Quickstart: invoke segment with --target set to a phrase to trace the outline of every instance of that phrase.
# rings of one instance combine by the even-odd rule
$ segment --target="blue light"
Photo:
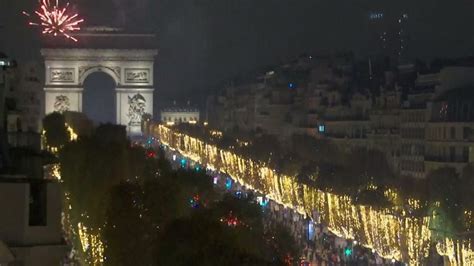
[[[319,133],[324,133],[325,131],[325,125],[322,124],[318,126],[318,129]]]
[[[185,167],[186,165],[186,161],[183,157],[183,159],[181,159],[180,164],[181,162],[181,167]]]
[[[198,173],[201,169],[199,166],[196,166],[195,169]]]
[[[315,230],[313,222],[310,220],[308,223],[308,240],[310,240],[310,241],[314,239],[315,235]]]
[[[230,190],[232,187],[232,179],[228,178],[227,177],[225,185],[227,190]]]
[[[242,192],[240,191],[238,191],[235,193],[238,198],[241,198],[242,196]]]
[[[265,197],[263,197],[259,196],[258,198],[257,196],[257,201],[260,206],[262,207],[266,207],[268,205],[269,201],[270,200]]]
[[[291,82],[288,84],[289,89],[290,88],[291,89],[295,88],[295,84]]]
[[[190,202],[191,207],[194,208],[198,208],[199,207],[199,203],[193,199],[191,199]]]

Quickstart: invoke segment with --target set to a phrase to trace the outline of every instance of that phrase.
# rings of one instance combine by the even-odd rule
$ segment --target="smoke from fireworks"
[[[41,27],[43,34],[49,34],[55,36],[63,36],[76,42],[78,40],[69,34],[74,31],[80,30],[79,24],[85,20],[79,18],[79,16],[77,13],[73,14],[68,11],[69,3],[62,7],[59,4],[59,0],[41,0],[39,9],[34,12],[34,20],[29,22],[29,25]],[[28,17],[33,18],[33,16],[23,10],[23,14]]]

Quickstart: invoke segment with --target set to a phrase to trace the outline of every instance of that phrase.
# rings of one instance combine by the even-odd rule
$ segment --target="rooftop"
[[[62,37],[53,37],[49,35],[43,35],[41,40],[43,48],[57,48],[74,49],[72,48],[81,49],[91,48],[98,49],[157,49],[157,39],[155,34],[143,32],[130,32],[119,28],[103,27],[90,27],[74,33],[70,35],[79,40],[75,43],[73,40]]]
[[[49,183],[53,182],[53,181],[45,179],[31,178],[29,178],[24,175],[13,175],[1,174],[0,177],[0,184],[3,183]]]
[[[188,108],[172,107],[170,108],[165,108],[160,111],[163,112],[199,112],[199,110],[198,108],[186,107]]]

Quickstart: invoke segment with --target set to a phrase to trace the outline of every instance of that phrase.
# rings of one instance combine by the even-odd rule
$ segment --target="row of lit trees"
[[[216,138],[215,130],[196,126],[186,125],[177,129],[226,150],[231,149],[236,153],[258,161],[267,163],[269,167],[289,176],[297,176],[300,182],[314,186],[322,190],[341,195],[350,195],[356,203],[382,208],[395,204],[403,206],[408,199],[416,199],[420,201],[420,208],[409,214],[422,217],[430,214],[435,207],[445,221],[442,226],[448,226],[442,230],[452,233],[469,231],[473,229],[474,223],[470,218],[470,214],[474,211],[474,206],[468,195],[472,195],[474,191],[474,167],[469,164],[459,176],[452,168],[441,168],[429,174],[426,179],[416,180],[410,178],[396,177],[393,173],[382,152],[365,148],[353,149],[343,149],[328,140],[315,138],[305,135],[294,135],[286,142],[281,142],[274,136],[257,133],[253,136],[245,135],[245,141],[250,145],[239,145],[239,140],[242,136],[231,131],[220,134]],[[395,190],[400,197],[395,202],[384,193],[388,189]]]
[[[100,125],[90,136],[80,136],[76,141],[56,143],[61,148],[58,153],[62,182],[65,193],[65,212],[69,220],[69,235],[83,262],[90,264],[125,265],[220,265],[225,263],[231,265],[279,265],[285,263],[285,259],[298,257],[298,250],[288,231],[280,226],[264,230],[262,209],[250,197],[246,199],[238,199],[230,194],[223,196],[215,190],[211,178],[203,171],[173,170],[160,152],[145,149],[140,146],[133,146],[124,136],[122,126]],[[45,118],[55,122],[46,124],[46,132],[51,132],[46,137],[64,134],[64,119],[59,113]]]

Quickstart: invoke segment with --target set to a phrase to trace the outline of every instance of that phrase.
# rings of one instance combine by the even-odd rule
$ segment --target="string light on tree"
[[[162,125],[156,125],[153,130],[160,142],[194,161],[225,173],[233,179],[224,178],[226,188],[230,189],[234,181],[276,202],[292,209],[302,214],[311,214],[316,209],[320,214],[317,220],[327,225],[331,232],[339,237],[347,239],[357,239],[357,244],[373,250],[373,252],[386,259],[409,263],[409,265],[419,265],[428,255],[433,243],[432,232],[430,228],[431,217],[414,217],[406,214],[409,210],[418,210],[421,206],[419,200],[409,199],[401,200],[400,194],[393,190],[388,190],[383,193],[396,206],[383,209],[376,209],[372,207],[355,204],[350,196],[344,195],[339,195],[319,190],[315,187],[299,182],[297,177],[277,173],[265,163],[252,160],[236,153],[232,150],[218,148],[217,146]],[[447,238],[443,241],[438,240],[436,246],[438,254],[448,256],[453,265],[473,265],[471,257],[474,257],[474,250],[471,244]]]

